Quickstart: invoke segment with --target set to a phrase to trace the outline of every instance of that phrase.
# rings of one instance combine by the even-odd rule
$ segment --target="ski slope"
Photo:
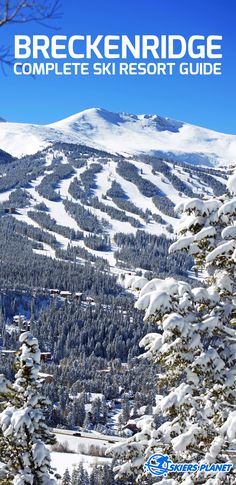
[[[25,207],[16,207],[13,215],[18,221],[34,227],[55,238],[58,249],[66,251],[68,247],[77,247],[77,262],[84,263],[88,257],[93,259],[92,264],[95,263],[94,257],[103,258],[114,272],[117,264],[116,253],[118,249],[116,242],[116,233],[135,234],[141,230],[153,235],[165,235],[169,238],[173,238],[173,233],[179,222],[173,211],[171,213],[165,210],[165,203],[179,204],[188,195],[180,190],[181,184],[190,189],[196,194],[214,196],[213,186],[207,186],[201,178],[206,172],[194,167],[189,168],[170,161],[163,164],[168,168],[169,172],[154,170],[151,164],[143,161],[134,156],[126,159],[126,163],[137,170],[138,179],[150,183],[161,191],[160,205],[156,206],[152,197],[144,194],[135,177],[127,180],[120,170],[120,158],[112,155],[105,155],[87,149],[86,156],[82,154],[72,156],[68,148],[60,149],[51,147],[44,150],[39,156],[42,161],[41,174],[27,184],[22,185],[25,194],[30,197]],[[64,202],[69,201],[85,210],[96,217],[97,222],[102,226],[103,235],[109,238],[110,247],[102,250],[93,249],[86,244],[86,237],[94,235],[80,225],[83,221],[79,221],[74,218],[72,213],[67,212]],[[70,175],[61,178],[54,189],[58,198],[52,200],[40,192],[40,185],[49,174],[53,175],[61,164],[72,168]],[[84,191],[83,176],[95,165],[99,167],[99,171],[93,174],[93,183],[88,200],[76,199],[71,195],[70,188],[71,183],[76,179]],[[49,228],[45,228],[43,224],[34,220],[29,211],[37,212],[39,203],[44,205],[47,214],[55,221]],[[121,208],[115,198],[110,196],[109,190],[114,182],[118,183],[124,195],[124,200],[132,204]],[[50,246],[45,240],[42,244],[42,249],[33,249],[36,253],[59,259],[54,245]],[[53,224],[81,232],[83,237],[71,240],[67,234],[59,234]],[[207,169],[207,175],[225,186],[225,172]],[[8,204],[9,198],[16,188],[9,190],[7,188],[0,193],[0,203]],[[11,165],[10,163],[7,179],[11,176]],[[76,164],[76,156],[82,164]],[[93,205],[91,200],[97,200],[97,204]],[[175,182],[171,179],[170,175],[175,177]],[[138,209],[138,213],[132,211]],[[14,175],[14,165],[12,176]],[[176,184],[176,179],[180,185]]]

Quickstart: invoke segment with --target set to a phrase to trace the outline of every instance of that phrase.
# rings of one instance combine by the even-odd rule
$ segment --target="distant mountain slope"
[[[207,129],[154,115],[136,115],[124,113],[114,113],[98,108],[92,108],[50,125],[35,125],[11,123],[0,123],[0,148],[16,156],[35,153],[52,143],[58,142],[77,143],[104,150],[111,153],[119,153],[124,155],[143,154],[151,154],[163,156],[193,164],[210,165],[228,165],[236,162],[236,136],[223,134]]]
[[[10,162],[14,160],[14,157],[5,151],[0,149],[0,164],[4,164]]]

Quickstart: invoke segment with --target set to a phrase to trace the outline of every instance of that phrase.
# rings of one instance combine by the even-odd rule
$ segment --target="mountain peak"
[[[125,125],[131,129],[135,124],[140,125],[142,129],[152,126],[153,129],[159,131],[168,131],[177,133],[184,123],[159,116],[155,114],[141,114],[141,115],[124,112],[115,112],[109,111],[103,108],[90,108],[77,113],[57,122],[53,123],[47,126],[63,129],[73,129],[81,131],[81,123],[88,128],[86,129],[96,129],[103,127],[104,129],[107,125],[112,126],[120,126]]]
[[[108,123],[116,124],[122,121],[121,114],[109,111],[103,108],[93,107],[95,108],[90,108],[74,114],[68,117],[57,122],[53,123],[47,126],[56,127],[74,126],[82,121],[87,122],[91,124],[98,123],[100,119]]]
[[[221,165],[232,164],[236,162],[235,154],[236,150],[236,136],[224,134],[154,114],[132,114],[124,112],[116,113],[103,108],[94,107],[77,113],[64,119],[49,125],[34,125],[14,123],[0,123],[0,148],[16,156],[34,153],[52,143],[63,142],[79,144],[126,156],[132,156],[146,154],[193,164],[208,165]]]
[[[102,108],[94,107],[75,114],[65,119],[49,125],[51,128],[62,131],[79,138],[80,143],[99,148],[111,153],[119,153],[123,155],[148,154],[175,159],[183,162],[205,165],[226,164],[235,159],[236,136],[226,135],[193,125],[154,114],[132,114],[124,112],[115,113]]]
[[[5,123],[6,121],[4,118],[0,117],[0,123]]]

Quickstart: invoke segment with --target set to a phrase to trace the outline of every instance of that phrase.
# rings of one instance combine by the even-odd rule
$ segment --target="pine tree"
[[[63,475],[62,480],[62,484],[60,485],[71,485],[71,477],[68,469],[66,469]]]
[[[89,485],[89,483],[90,481],[88,472],[85,468],[84,473],[84,485]]]
[[[9,477],[14,485],[52,485],[57,482],[51,478],[50,452],[45,444],[51,444],[55,442],[54,437],[49,431],[45,422],[45,418],[44,413],[48,406],[48,402],[42,394],[42,384],[39,378],[40,362],[40,352],[37,339],[32,336],[30,332],[26,332],[20,335],[20,349],[16,356],[15,364],[17,371],[14,382],[6,393],[1,385],[0,392],[5,399],[4,408],[0,415],[0,428],[1,432],[0,439],[1,459],[6,465]]]
[[[86,469],[84,469],[83,463],[80,463],[78,467],[73,470],[72,475],[71,485],[89,485],[90,481],[89,482],[89,477],[88,473]]]
[[[123,400],[122,405],[122,410],[119,416],[119,420],[120,428],[122,429],[123,426],[129,421],[130,417],[130,406],[128,398],[128,396],[126,395]]]
[[[78,468],[74,468],[72,472],[71,481],[71,485],[78,485],[78,477],[79,475]]]
[[[97,485],[98,481],[97,483],[97,466],[96,466],[94,467],[93,468],[93,469],[90,475],[90,485]]]
[[[88,484],[89,480],[89,477],[87,472],[84,468],[83,463],[80,463],[79,467],[78,468],[78,479],[77,484],[79,485],[83,485]]]
[[[235,383],[236,367],[236,332],[234,328],[236,315],[235,291],[236,229],[235,225],[236,207],[236,175],[229,179],[228,187],[231,192],[222,197],[205,200],[199,199],[184,200],[178,209],[183,213],[179,226],[178,240],[169,248],[171,252],[185,250],[195,257],[196,267],[200,270],[201,280],[198,287],[174,279],[130,282],[132,288],[141,288],[136,307],[145,311],[145,319],[157,324],[159,333],[146,334],[140,345],[146,348],[144,356],[158,363],[163,372],[158,375],[158,387],[161,393],[157,397],[157,403],[153,417],[140,421],[139,426],[142,430],[124,444],[115,445],[111,450],[113,455],[125,462],[116,467],[117,477],[130,477],[143,485],[148,477],[143,467],[146,460],[154,453],[167,454],[173,462],[198,463],[230,463],[230,455],[228,451],[236,441],[236,387]],[[180,483],[185,485],[202,484],[213,485],[228,484],[233,485],[236,481],[236,472],[232,469],[228,474],[218,473],[172,474],[167,478],[160,478],[158,483],[175,485]]]

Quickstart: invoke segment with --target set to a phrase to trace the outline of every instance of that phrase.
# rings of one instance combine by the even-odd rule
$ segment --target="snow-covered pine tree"
[[[71,485],[71,477],[68,469],[66,469],[64,473],[62,478],[61,485]]]
[[[73,470],[72,475],[71,485],[89,485],[89,476],[87,470],[84,468],[83,463],[80,463],[78,467]]]
[[[97,485],[97,466],[98,465],[94,466],[92,471],[90,475],[90,485]]]
[[[13,391],[11,383],[9,382],[3,374],[0,374],[0,414],[6,406],[7,404],[7,399],[11,396]],[[6,464],[1,461],[0,462],[0,483],[4,484],[5,485],[9,485],[10,483],[10,475],[8,470]],[[4,439],[1,428],[0,429],[0,461],[1,459],[2,461],[5,447],[5,445]]]
[[[20,349],[17,354],[15,363],[17,371],[15,378],[15,382],[9,388],[9,384],[0,386],[0,394],[5,400],[4,408],[0,415],[0,439],[1,459],[5,465],[10,479],[9,483],[16,485],[53,485],[57,483],[51,476],[53,472],[50,463],[50,453],[46,445],[54,443],[54,437],[49,431],[45,421],[44,413],[49,403],[42,394],[42,384],[39,377],[40,363],[40,352],[37,339],[32,336],[30,332],[26,332],[20,335]]]
[[[155,416],[146,416],[137,421],[137,426],[141,431],[129,438],[125,444],[115,445],[110,448],[116,458],[122,458],[124,463],[116,468],[117,478],[124,478],[131,481],[136,479],[137,483],[150,483],[150,477],[146,476],[143,466],[150,455],[159,451],[170,456],[173,460],[177,458],[177,453],[173,448],[172,442],[173,438],[186,433],[194,436],[198,429],[194,421],[188,419],[190,415],[198,412],[198,388],[192,380],[192,372],[185,373],[195,356],[199,354],[202,348],[198,330],[199,320],[196,316],[196,304],[194,295],[189,284],[177,281],[172,278],[168,278],[164,281],[156,278],[148,282],[142,280],[142,289],[135,307],[145,311],[145,320],[151,320],[157,324],[161,332],[146,335],[139,345],[146,347],[146,352],[142,357],[149,358],[159,364],[163,371],[158,377],[158,385],[159,391],[163,390],[163,394],[157,396],[157,405],[154,411]],[[133,282],[133,288],[139,283]]]
[[[179,243],[195,256],[197,266],[201,268],[202,272],[201,276],[209,296],[206,305],[199,310],[209,314],[203,320],[200,328],[203,350],[199,357],[193,362],[192,371],[202,379],[201,385],[204,393],[205,408],[208,414],[211,433],[209,433],[208,448],[206,447],[205,459],[210,462],[214,460],[225,461],[229,459],[227,449],[235,447],[236,441],[236,407],[235,403],[236,391],[235,377],[236,373],[236,334],[235,330],[236,304],[235,296],[236,292],[235,270],[236,252],[236,173],[228,180],[228,193],[223,197],[206,200],[197,200],[181,204],[177,209],[182,212],[182,223],[179,228]],[[235,483],[235,475],[233,471],[232,474],[222,477],[217,477],[210,483]],[[172,245],[171,251],[178,250],[178,242]],[[192,238],[192,243],[183,243],[188,237]]]
[[[178,241],[170,248],[171,252],[185,249],[195,257],[197,267],[201,269],[201,286],[195,287],[170,279],[164,281],[156,279],[146,283],[142,278],[130,280],[131,287],[141,289],[136,306],[145,311],[145,320],[150,319],[158,325],[160,333],[147,335],[140,344],[146,348],[145,356],[160,364],[162,372],[158,377],[158,387],[161,392],[157,397],[157,405],[152,416],[141,419],[137,426],[142,430],[124,444],[114,445],[110,450],[116,458],[121,458],[124,462],[116,468],[117,477],[130,477],[138,483],[145,484],[146,476],[142,466],[152,453],[160,453],[169,455],[173,462],[203,463],[230,462],[229,449],[236,445],[236,391],[235,386],[236,364],[236,333],[234,327],[236,312],[235,289],[236,229],[235,223],[236,209],[236,175],[230,178],[228,186],[231,193],[219,198],[213,198],[209,200],[193,199],[184,201],[179,208],[183,214],[179,229]],[[200,484],[215,485],[236,483],[235,470],[227,474],[172,474],[167,478],[160,478],[157,483],[173,485],[180,483],[187,485]]]
[[[79,467],[78,468],[78,485],[84,485],[89,484],[89,476],[87,470],[84,468],[83,463],[80,463]]]
[[[74,468],[72,472],[71,481],[71,485],[77,485],[78,479],[78,468]]]

